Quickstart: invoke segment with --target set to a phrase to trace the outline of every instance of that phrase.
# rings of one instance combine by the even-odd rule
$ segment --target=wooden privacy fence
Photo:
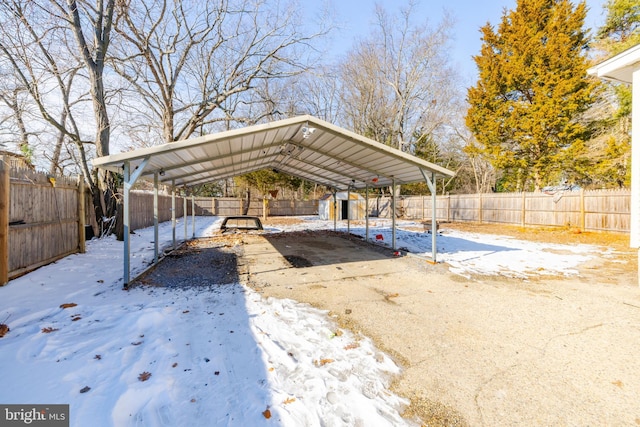
[[[84,185],[76,179],[67,177],[53,177],[27,169],[8,168],[6,163],[0,157],[0,285],[5,284],[8,280],[73,253],[84,251],[84,229],[85,223],[84,198],[78,196],[84,189]]]
[[[263,216],[266,205],[267,215],[273,216],[316,215],[318,212],[318,200],[278,200],[270,199],[265,202],[263,199],[253,199],[250,203],[247,215],[256,216]],[[247,201],[237,198],[221,198],[195,197],[195,204],[196,215],[210,215],[223,216],[238,215],[242,214],[244,205]],[[191,204],[188,202],[188,213],[191,214]]]
[[[561,191],[553,193],[536,192],[512,193],[494,193],[438,196],[436,202],[436,216],[438,221],[468,221],[484,223],[496,223],[523,226],[545,226],[574,227],[586,231],[601,231],[630,232],[630,189],[620,190],[595,190]],[[397,212],[399,217],[410,219],[430,219],[432,214],[432,200],[430,196],[417,196],[413,197],[401,197],[397,204]],[[379,211],[380,216],[390,217],[390,198],[370,201],[369,212]]]

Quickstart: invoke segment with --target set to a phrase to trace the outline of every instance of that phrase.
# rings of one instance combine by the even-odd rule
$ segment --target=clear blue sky
[[[476,67],[471,57],[479,52],[481,45],[479,28],[488,22],[494,25],[499,23],[504,8],[515,9],[517,0],[417,0],[416,15],[416,22],[427,19],[430,25],[437,25],[441,20],[445,8],[455,18],[456,22],[452,31],[453,39],[451,55],[453,61],[460,71],[463,81],[468,84],[475,84],[476,74]],[[343,53],[350,48],[352,40],[359,36],[365,36],[370,32],[374,14],[375,5],[379,4],[396,15],[400,8],[406,6],[407,0],[333,0],[333,8],[338,20],[346,26],[335,39],[333,46],[334,52]],[[586,21],[586,26],[595,29],[604,21],[602,6],[607,0],[587,0],[587,5],[590,9]]]

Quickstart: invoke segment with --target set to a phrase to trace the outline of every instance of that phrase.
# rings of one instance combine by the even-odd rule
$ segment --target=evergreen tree
[[[579,119],[592,103],[598,83],[586,77],[588,65],[585,53],[589,39],[583,26],[586,10],[584,1],[575,6],[568,0],[518,0],[516,10],[505,11],[496,32],[489,23],[481,28],[483,44],[480,54],[474,58],[479,70],[478,84],[468,90],[469,108],[466,119],[467,125],[474,134],[484,153],[503,177],[502,189],[509,190],[539,189],[546,184],[558,182],[581,156],[588,130]]]
[[[636,0],[610,0],[603,6],[607,13],[606,21],[602,27],[598,30],[598,38],[603,45],[602,47],[611,54],[616,54],[621,52],[640,43],[640,3]]]
[[[590,143],[589,149],[595,164],[591,169],[590,176],[595,184],[601,187],[621,187],[630,185],[631,117],[631,108],[632,102],[631,87],[624,84],[609,82],[604,82],[605,89],[597,105],[597,119],[594,124],[598,136]],[[640,3],[636,0],[609,0],[603,6],[606,13],[606,20],[602,27],[598,29],[595,47],[602,52],[604,57],[611,57],[627,49],[640,43]]]

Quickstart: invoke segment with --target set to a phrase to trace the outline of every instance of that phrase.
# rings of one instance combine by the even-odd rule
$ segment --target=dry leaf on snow
[[[318,367],[323,366],[326,364],[334,362],[334,360],[332,359],[322,359],[318,360],[315,360],[313,361],[314,365]]]
[[[138,376],[138,380],[143,382],[148,380],[151,376],[152,374],[148,372],[145,371]]]
[[[56,331],[60,330],[59,329],[51,327],[46,327],[41,330],[42,333],[50,333]]]
[[[287,398],[287,399],[283,401],[283,404],[289,404],[295,402],[296,399],[292,397],[291,398]]]
[[[10,328],[5,324],[0,324],[0,338],[4,337],[10,330]]]
[[[64,309],[69,308],[75,307],[78,305],[75,303],[65,303],[60,305],[60,308]]]
[[[262,414],[263,414],[263,415],[266,419],[270,419],[271,417],[271,413],[268,407]]]

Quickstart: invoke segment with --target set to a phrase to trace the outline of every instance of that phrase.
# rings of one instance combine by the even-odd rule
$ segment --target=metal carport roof
[[[430,188],[435,206],[435,179],[439,177],[454,176],[454,172],[309,115],[305,115],[292,118],[199,137],[97,158],[92,161],[95,167],[124,173],[125,287],[129,280],[129,191],[138,179],[153,181],[157,192],[158,181],[177,187],[189,187],[204,183],[216,181],[264,169],[272,169],[332,188],[336,191],[388,186],[425,181]],[[435,261],[435,233],[433,233],[433,258]],[[435,208],[433,212],[432,225],[435,231]],[[394,246],[395,242],[395,217],[394,222]]]
[[[454,172],[308,115],[199,137],[94,159],[93,165],[105,169],[122,172],[125,162],[129,162],[132,172],[148,159],[139,178],[152,180],[155,172],[159,172],[161,182],[180,187],[215,181],[263,169],[272,169],[338,190],[371,186],[383,186],[410,183],[424,180],[423,173],[439,176],[453,176]]]

